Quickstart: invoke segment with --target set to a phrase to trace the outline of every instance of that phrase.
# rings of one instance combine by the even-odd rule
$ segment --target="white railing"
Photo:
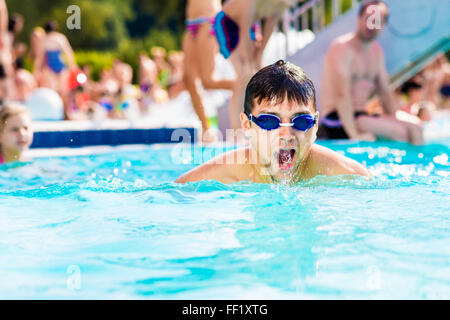
[[[299,31],[307,29],[311,26],[312,32],[317,33],[325,27],[326,23],[325,14],[326,10],[325,6],[331,4],[331,8],[332,16],[331,23],[342,14],[342,10],[343,0],[309,0],[299,4],[295,7],[286,10],[283,17],[282,26],[282,30],[287,37],[288,31],[292,29]],[[357,0],[351,0],[351,9],[360,2]],[[289,41],[286,41],[286,56],[288,56],[289,48]],[[301,21],[301,27],[300,24],[300,19]]]

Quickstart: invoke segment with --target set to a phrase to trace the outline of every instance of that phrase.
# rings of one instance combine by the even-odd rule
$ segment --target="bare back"
[[[193,19],[203,17],[213,17],[222,9],[221,0],[188,0],[186,11],[186,19]]]
[[[65,37],[63,34],[56,32],[50,32],[44,37],[42,42],[43,44],[43,49],[46,50],[63,50],[65,46]]]
[[[370,96],[376,88],[377,80],[380,68],[381,46],[375,41],[371,43],[364,49],[356,47],[352,42],[352,34],[346,34],[336,39],[330,46],[326,55],[321,85],[322,85],[321,92],[322,97],[321,106],[322,115],[326,115],[337,110],[336,101],[340,100],[344,91],[349,94],[353,107],[353,111],[364,111]]]

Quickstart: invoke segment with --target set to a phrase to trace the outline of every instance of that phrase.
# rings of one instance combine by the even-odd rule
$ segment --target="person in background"
[[[33,132],[31,126],[31,117],[26,108],[21,105],[6,105],[0,108],[0,164],[18,161],[24,161],[25,160],[23,153],[28,150],[33,140]]]
[[[13,40],[10,35],[8,31],[8,27],[9,21],[7,8],[5,0],[0,0],[0,106],[6,101],[10,100],[15,96],[14,89],[14,69],[13,64],[14,60],[13,53]]]
[[[40,51],[40,47],[45,36],[45,30],[41,27],[35,27],[31,33],[30,38],[30,49],[28,54],[30,59],[33,63],[33,74],[37,82],[38,86],[43,86],[45,82],[45,79],[43,79],[43,69],[45,65],[44,62],[46,61],[38,61],[37,57]],[[40,63],[38,66],[38,62]]]
[[[158,79],[159,84],[163,89],[167,90],[169,78],[170,76],[170,67],[166,61],[166,51],[164,48],[155,46],[151,48],[150,52],[157,69]]]
[[[158,81],[158,73],[156,65],[153,60],[149,58],[145,52],[141,52],[139,56],[139,85],[140,91],[139,104],[142,115],[149,112],[150,108],[153,104],[163,104],[168,102],[169,98],[168,94],[166,90],[162,89]]]
[[[423,130],[419,120],[409,121],[396,119],[396,114],[398,107],[394,96],[389,86],[389,76],[386,70],[382,46],[375,40],[386,24],[389,16],[389,9],[383,1],[366,1],[361,4],[356,31],[339,37],[329,46],[325,59],[322,81],[321,100],[322,123],[329,139],[348,139],[372,141],[379,137],[408,142],[417,145],[423,144]],[[378,94],[384,110],[384,114],[380,116],[372,116],[368,114],[365,108],[374,89]],[[378,24],[373,23],[375,20]]]
[[[14,68],[19,69],[23,68],[24,63],[24,59],[27,49],[26,44],[18,42],[18,39],[23,29],[24,24],[24,20],[22,15],[15,13],[9,18],[8,28],[8,32],[11,38],[12,47],[13,53]]]
[[[423,121],[430,121],[432,117],[432,113],[436,108],[433,102],[427,100],[427,96],[424,87],[425,87],[424,83],[425,79],[422,73],[420,73],[415,76],[402,85],[400,92],[407,98],[406,102],[400,98],[399,105],[400,103],[400,110],[407,113],[417,117]]]
[[[41,79],[44,82],[43,85],[58,92],[64,102],[65,110],[65,118],[70,119],[67,111],[68,101],[68,82],[69,70],[75,68],[76,66],[74,53],[68,40],[65,35],[57,31],[58,29],[58,25],[56,21],[51,20],[45,24],[44,29],[46,33],[39,48],[38,54],[36,60],[36,66],[43,66],[42,70]],[[63,59],[65,56],[65,62]]]
[[[235,84],[234,79],[217,79],[214,74],[215,64],[215,57],[219,50],[213,27],[216,15],[220,12],[222,5],[220,0],[188,0],[186,8],[186,32],[183,39],[184,67],[184,83],[190,95],[193,107],[201,123],[203,132],[203,141],[214,141],[214,135],[208,133],[209,125],[207,119],[203,100],[199,86],[200,80],[204,89],[225,89],[232,90]]]
[[[38,86],[35,78],[32,73],[27,70],[23,68],[15,70],[15,94],[14,101],[24,102],[28,99],[31,94]]]
[[[448,104],[450,92],[450,64],[445,54],[441,53],[428,65],[424,69],[422,73],[424,77],[424,87],[425,93],[427,100],[431,102],[439,108],[441,108]]]
[[[240,126],[239,116],[240,112],[240,107],[244,101],[245,89],[246,85],[255,72],[259,70],[262,66],[262,58],[263,52],[275,28],[280,21],[285,10],[303,0],[229,0],[224,3],[222,11],[215,16],[214,29],[218,41],[221,54],[226,58],[230,57],[232,63],[237,74],[237,80],[233,89],[233,95],[230,102],[230,121],[232,129],[238,129]]]
[[[24,68],[24,58],[28,47],[23,43],[18,43],[18,38],[23,29],[24,24],[24,20],[22,15],[15,13],[9,18],[8,29],[9,39],[13,53],[12,54],[14,63],[13,67],[14,71],[14,91],[11,100],[21,102],[25,102],[34,89],[38,88],[34,75]]]
[[[185,84],[183,80],[184,76],[184,55],[182,52],[178,52],[174,51],[175,52],[169,52],[168,56],[168,60],[170,68],[170,74],[168,84],[168,89],[167,89],[170,99],[176,98],[180,93],[186,89]]]

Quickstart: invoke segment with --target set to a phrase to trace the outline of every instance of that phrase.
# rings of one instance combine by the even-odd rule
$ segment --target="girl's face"
[[[12,116],[8,118],[0,135],[0,144],[3,150],[13,150],[17,152],[22,152],[28,149],[32,143],[33,137],[33,132],[31,128],[31,120],[29,116],[25,113],[21,113]]]

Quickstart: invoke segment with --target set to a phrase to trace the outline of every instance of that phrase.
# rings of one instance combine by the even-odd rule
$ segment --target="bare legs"
[[[214,78],[215,56],[218,52],[218,48],[215,37],[209,34],[210,27],[210,23],[204,23],[199,29],[198,36],[194,38],[191,33],[186,33],[183,42],[183,51],[185,55],[184,72],[184,79],[186,87],[190,95],[194,109],[201,123],[204,133],[208,129],[208,125],[203,102],[198,85],[200,79],[205,89],[225,89],[232,90],[234,85],[235,80],[217,80]]]
[[[424,143],[423,138],[423,131],[421,126],[419,123],[406,120],[399,120],[392,116],[371,117],[367,116],[361,116],[356,119],[356,124],[359,130],[363,132],[369,132],[375,135],[398,141],[409,142],[415,145],[421,145]]]

